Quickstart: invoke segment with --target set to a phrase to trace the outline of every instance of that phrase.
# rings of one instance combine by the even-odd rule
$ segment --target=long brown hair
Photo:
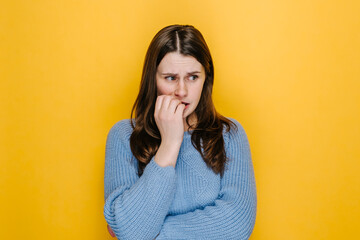
[[[196,126],[190,126],[193,131],[191,138],[193,146],[198,150],[206,164],[217,174],[223,174],[227,158],[224,146],[223,129],[225,126],[227,131],[236,125],[228,119],[216,112],[212,99],[212,91],[214,79],[214,70],[212,58],[207,45],[201,33],[195,27],[188,25],[172,25],[164,28],[159,31],[152,40],[146,54],[141,80],[139,93],[131,111],[131,123],[133,130],[130,140],[130,145],[132,153],[139,162],[139,176],[142,174],[145,167],[156,153],[161,143],[161,137],[154,118],[154,109],[157,96],[156,79],[156,74],[157,68],[163,58],[167,53],[174,52],[179,52],[180,54],[194,57],[204,67],[206,76],[200,100],[195,111],[197,118]],[[189,124],[189,118],[185,119]],[[135,119],[132,118],[135,112]]]

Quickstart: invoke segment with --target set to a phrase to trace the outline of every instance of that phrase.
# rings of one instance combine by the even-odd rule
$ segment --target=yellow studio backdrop
[[[215,64],[215,79],[214,98],[217,109],[226,116],[234,117],[244,126],[249,138],[255,171],[258,197],[257,219],[251,240],[360,239],[360,180],[359,176],[360,140],[360,90],[360,2],[355,0],[335,1],[308,0],[302,1],[272,0],[248,1],[164,1],[79,1],[5,1],[0,2],[0,161],[0,239],[62,239],[110,239],[103,215],[103,174],[106,136],[112,125],[121,119],[128,118],[138,90],[144,56],[152,37],[164,26],[176,23],[194,25],[202,32],[209,45]]]

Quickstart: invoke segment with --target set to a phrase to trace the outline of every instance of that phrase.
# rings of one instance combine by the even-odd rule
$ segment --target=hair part
[[[133,154],[139,163],[139,169],[138,174],[141,176],[145,167],[156,153],[161,143],[161,137],[155,121],[154,114],[155,104],[157,97],[156,72],[158,66],[165,55],[171,52],[177,52],[186,56],[191,56],[201,63],[205,70],[205,79],[204,84],[199,102],[194,112],[197,118],[195,126],[189,125],[189,115],[185,120],[193,131],[191,138],[193,146],[198,150],[206,164],[217,174],[223,174],[227,159],[224,145],[223,130],[224,126],[228,132],[231,127],[236,127],[233,122],[216,112],[212,97],[212,92],[214,80],[214,70],[212,58],[208,47],[202,35],[197,29],[190,25],[170,25],[160,30],[152,40],[146,54],[142,74],[139,93],[136,99],[131,112],[131,123],[133,130],[130,139],[130,146]]]

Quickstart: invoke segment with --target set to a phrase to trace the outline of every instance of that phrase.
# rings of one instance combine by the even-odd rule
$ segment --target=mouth
[[[184,102],[182,101],[181,103],[185,105],[185,110],[189,105],[191,103]]]

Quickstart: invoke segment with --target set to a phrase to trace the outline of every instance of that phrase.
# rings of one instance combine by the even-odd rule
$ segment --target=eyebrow
[[[179,75],[176,73],[161,73],[161,75]],[[187,73],[189,75],[197,73],[202,73],[199,71],[195,71]]]

